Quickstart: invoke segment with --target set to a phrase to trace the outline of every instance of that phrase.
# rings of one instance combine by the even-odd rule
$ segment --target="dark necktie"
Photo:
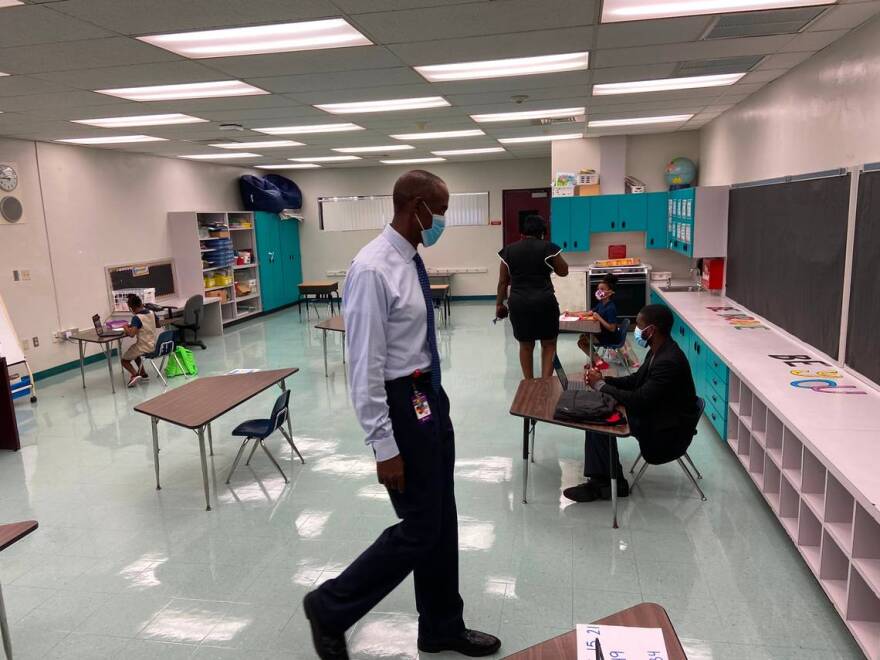
[[[436,339],[433,299],[431,294],[429,278],[421,256],[417,252],[413,258],[416,266],[419,281],[421,286],[427,309],[427,340],[431,355],[431,373],[430,373],[432,388],[439,393],[441,382],[440,362]]]

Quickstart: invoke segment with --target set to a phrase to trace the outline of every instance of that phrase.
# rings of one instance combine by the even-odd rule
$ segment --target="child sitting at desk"
[[[135,343],[128,347],[122,355],[122,365],[131,375],[127,387],[134,387],[140,379],[149,377],[142,363],[141,356],[154,352],[157,332],[157,324],[155,315],[145,308],[140,297],[135,294],[129,294],[127,300],[128,306],[133,315],[131,323],[124,327],[125,335],[136,339]],[[132,361],[137,365],[137,369],[133,366]]]
[[[592,308],[593,316],[599,323],[601,329],[597,337],[598,347],[616,347],[620,342],[618,330],[617,311],[613,298],[618,278],[614,275],[609,273],[603,277],[602,281],[598,284],[595,296],[598,302]],[[610,366],[594,352],[590,355],[591,363],[595,369],[607,370]],[[577,344],[585,353],[589,353],[589,336],[581,335]],[[620,351],[627,352],[626,344],[624,343]]]

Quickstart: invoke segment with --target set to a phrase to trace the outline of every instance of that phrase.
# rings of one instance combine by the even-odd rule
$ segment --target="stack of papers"
[[[577,629],[577,660],[599,660],[596,651],[596,641],[598,638],[604,660],[667,660],[668,656],[661,629],[602,625],[588,625],[578,624]]]
[[[253,373],[261,371],[258,369],[247,369],[241,368],[239,369],[234,369],[226,373],[226,375],[236,375]]]

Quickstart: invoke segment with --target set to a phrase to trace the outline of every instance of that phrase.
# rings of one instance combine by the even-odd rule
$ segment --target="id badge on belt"
[[[418,422],[425,423],[432,419],[432,414],[428,400],[425,394],[419,391],[414,386],[413,390],[412,403],[416,417]]]

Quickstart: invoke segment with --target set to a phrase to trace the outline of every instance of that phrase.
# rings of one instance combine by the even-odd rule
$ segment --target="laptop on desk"
[[[93,323],[98,337],[115,336],[119,335],[124,331],[121,329],[112,329],[105,327],[99,314],[95,314],[92,318]]]
[[[553,363],[556,374],[562,386],[563,390],[568,391],[576,391],[590,389],[586,383],[581,380],[570,381],[565,372],[557,355],[555,355]]]

